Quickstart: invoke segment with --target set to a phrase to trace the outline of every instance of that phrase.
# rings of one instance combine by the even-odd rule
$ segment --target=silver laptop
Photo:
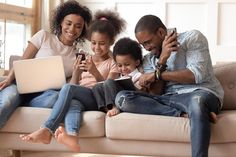
[[[14,72],[17,85],[18,92],[21,94],[31,93],[44,91],[50,89],[60,89],[66,82],[65,74],[64,70],[63,63],[61,56],[52,56],[50,57],[38,58],[14,61],[13,64]]]

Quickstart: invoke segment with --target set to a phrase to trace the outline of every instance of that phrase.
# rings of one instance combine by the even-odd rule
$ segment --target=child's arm
[[[86,66],[86,70],[95,77],[96,81],[99,82],[106,80],[105,79],[99,71],[93,61],[91,56],[90,56],[85,60],[87,61],[83,61],[87,63],[85,64]]]
[[[75,62],[73,67],[73,71],[72,76],[70,80],[70,84],[79,84],[80,78],[81,80],[81,75],[83,71],[82,68],[81,70],[79,65],[81,64],[81,59],[82,58],[78,57]]]

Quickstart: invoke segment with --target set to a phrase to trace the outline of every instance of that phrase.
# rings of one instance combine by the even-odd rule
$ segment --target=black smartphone
[[[86,59],[85,53],[76,53],[76,59],[80,54],[81,56],[81,61]]]

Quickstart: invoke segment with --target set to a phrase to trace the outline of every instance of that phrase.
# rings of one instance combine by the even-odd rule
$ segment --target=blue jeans
[[[132,91],[122,91],[117,94],[115,102],[117,107],[122,111],[135,113],[150,114],[164,115],[171,116],[178,116],[177,111],[181,111],[187,113],[190,119],[191,135],[192,157],[208,157],[208,151],[210,139],[210,112],[214,112],[218,114],[220,110],[220,102],[218,98],[210,92],[202,90],[197,90],[190,93],[181,94],[165,95],[159,96],[149,95],[144,93]]]
[[[13,84],[5,88],[1,91],[0,92],[0,128],[2,128],[5,124],[12,114],[20,104],[21,100],[21,98],[18,92],[15,84]]]
[[[47,108],[52,108],[58,98],[59,91],[55,90],[46,90],[48,91],[41,92],[36,94],[35,96],[31,97],[31,101],[30,99],[28,102],[26,102],[28,106],[32,107]]]
[[[19,94],[17,88],[16,84],[11,84],[11,85],[5,88],[1,91],[0,92],[0,128],[2,128],[15,110],[16,110],[18,106],[22,105],[22,103],[26,104],[27,106],[36,107],[51,108],[57,99],[58,91],[50,90],[44,92],[29,94]]]
[[[48,119],[44,124],[43,126],[44,128],[48,128],[52,133],[57,129],[60,124],[60,123],[64,121],[65,123],[66,132],[71,135],[78,135],[82,119],[82,113],[83,111],[87,111],[98,110],[97,104],[92,92],[91,88],[82,87],[78,85],[67,84],[62,87],[62,88],[59,94],[58,98],[56,102],[53,106],[52,111]]]

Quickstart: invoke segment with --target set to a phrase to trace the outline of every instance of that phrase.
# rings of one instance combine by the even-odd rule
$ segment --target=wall
[[[186,30],[197,29],[204,33],[207,38],[208,38],[210,50],[213,62],[214,63],[218,61],[236,61],[236,37],[235,39],[236,31],[236,20],[233,18],[236,17],[236,0],[170,0],[79,0],[79,2],[87,6],[93,11],[98,10],[96,9],[111,8],[116,9],[127,22],[128,26],[125,32],[120,36],[129,36],[134,39],[134,28],[136,23],[140,17],[146,14],[154,14],[160,17],[167,27],[177,27],[178,33]]]

